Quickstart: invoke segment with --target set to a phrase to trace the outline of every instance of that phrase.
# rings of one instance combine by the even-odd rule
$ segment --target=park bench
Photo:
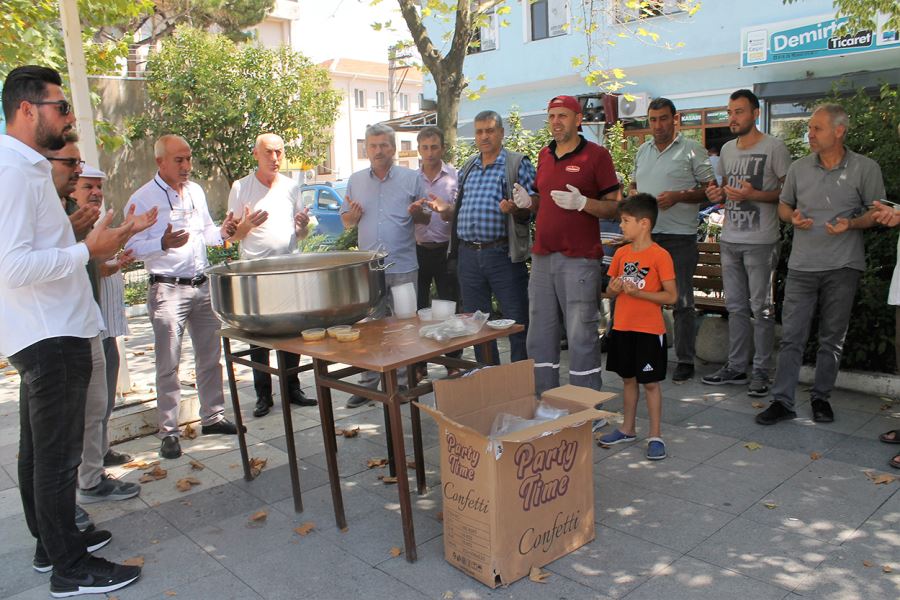
[[[697,268],[693,280],[695,310],[702,312],[711,312],[723,314],[727,313],[723,290],[722,269],[719,242],[699,242],[698,246],[699,254]]]

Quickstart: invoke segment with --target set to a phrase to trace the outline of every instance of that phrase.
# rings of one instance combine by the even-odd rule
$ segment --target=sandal
[[[890,459],[888,464],[892,467],[895,468],[900,469],[900,454],[899,454]]]
[[[900,444],[900,429],[894,429],[879,435],[879,440],[884,443],[893,444]]]

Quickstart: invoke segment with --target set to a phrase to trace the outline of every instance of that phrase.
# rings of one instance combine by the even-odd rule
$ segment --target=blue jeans
[[[511,362],[527,359],[526,340],[528,324],[528,274],[525,262],[513,263],[508,256],[508,248],[504,246],[496,246],[478,250],[468,247],[462,241],[459,247],[458,274],[462,298],[463,312],[471,312],[478,310],[487,313],[491,312],[492,293],[497,297],[503,316],[525,326],[525,331],[510,336]],[[492,364],[500,364],[496,343],[493,343],[492,355]],[[485,359],[479,347],[476,351],[476,357],[480,362]]]
[[[27,525],[31,534],[42,543],[55,569],[70,569],[85,555],[86,549],[82,537],[75,525],[75,496],[77,469],[81,461],[87,392],[92,370],[91,340],[82,338],[56,337],[39,341],[9,357],[10,362],[20,374],[20,439],[18,461],[19,486]]]

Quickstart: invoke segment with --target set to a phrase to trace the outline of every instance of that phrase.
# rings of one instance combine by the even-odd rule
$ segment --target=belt
[[[481,250],[493,247],[508,245],[508,240],[505,238],[500,238],[495,240],[484,242],[474,242],[460,239],[460,242],[467,247],[477,250]]]
[[[207,280],[207,276],[203,273],[192,278],[184,278],[151,274],[149,277],[149,284],[162,283],[184,285],[194,287],[198,287],[204,284]]]
[[[419,242],[418,245],[426,249],[446,249],[450,243],[446,241],[444,242]]]

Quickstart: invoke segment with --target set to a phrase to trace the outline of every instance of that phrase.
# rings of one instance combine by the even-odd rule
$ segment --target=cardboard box
[[[510,413],[531,420],[538,404],[534,390],[533,360],[483,369],[465,378],[435,381],[436,409],[420,404],[421,409],[433,416],[439,424],[445,556],[447,561],[491,588],[508,584],[528,574],[531,568],[545,565],[594,539],[593,443],[591,428],[594,419],[613,415],[593,407],[615,395],[567,385],[544,393],[543,399],[555,407],[569,409],[570,415],[489,440],[490,429],[497,413]]]

